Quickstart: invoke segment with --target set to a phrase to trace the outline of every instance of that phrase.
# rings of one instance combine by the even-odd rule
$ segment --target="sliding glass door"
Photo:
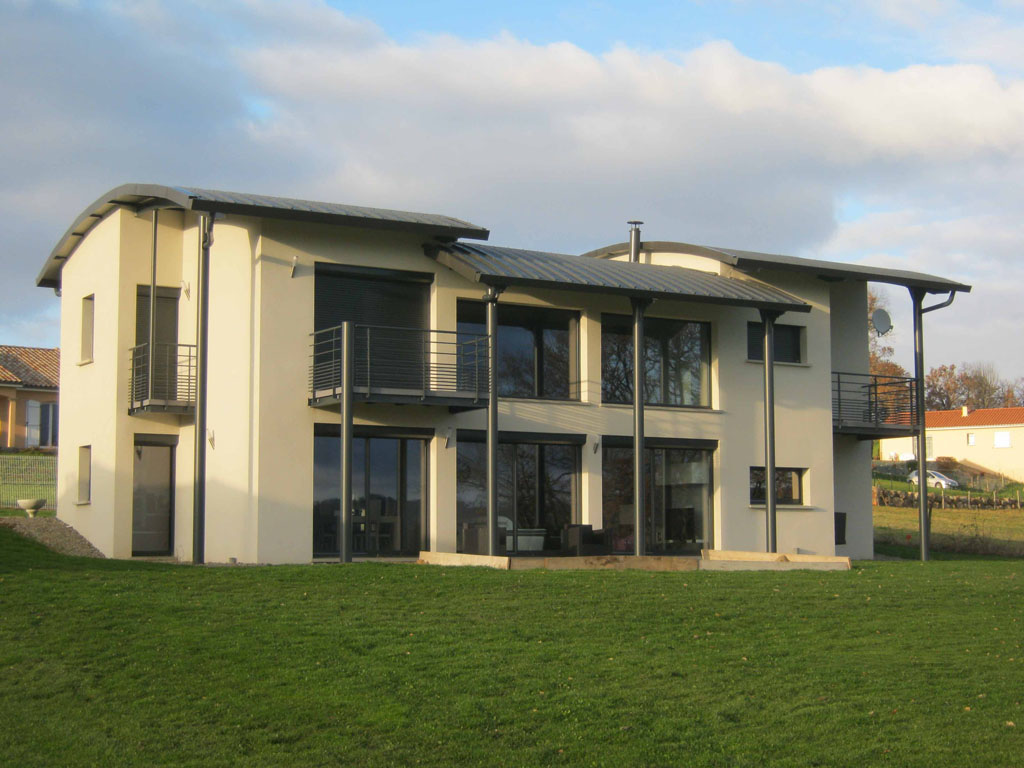
[[[711,546],[712,515],[711,450],[667,447],[645,449],[645,512],[647,553],[660,555],[683,554],[699,554],[700,550]],[[603,457],[603,524],[613,552],[627,554],[634,553],[633,451],[631,447],[605,446]]]
[[[424,495],[426,442],[422,439],[379,437],[354,437],[353,442],[352,481],[352,554],[371,556],[416,555],[426,544],[423,534],[426,529]],[[340,441],[339,437],[317,435],[314,439],[313,557],[337,557],[340,552],[337,527],[340,504]]]

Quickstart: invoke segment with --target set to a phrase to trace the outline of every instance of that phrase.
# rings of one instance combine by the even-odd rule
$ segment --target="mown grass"
[[[1014,509],[1008,510],[944,509],[933,507],[931,514],[931,546],[932,550],[976,554],[995,554],[1009,556],[1024,556],[1024,512]],[[878,506],[873,509],[875,541],[918,546],[920,541],[919,534],[918,509],[914,508],[886,507]]]
[[[1024,562],[1003,560],[863,563],[850,572],[731,573],[515,572],[379,564],[245,568],[195,567],[61,557],[0,527],[0,765],[298,765],[1005,766],[1021,764],[1024,736]]]

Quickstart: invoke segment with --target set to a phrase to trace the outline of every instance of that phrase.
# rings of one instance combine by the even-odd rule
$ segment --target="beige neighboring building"
[[[928,461],[945,456],[973,464],[1016,481],[1024,481],[1024,407],[996,408],[970,410],[966,407],[956,410],[928,411],[926,415],[926,451]],[[916,447],[909,438],[893,438],[880,441],[880,455],[884,458],[896,457],[899,461],[916,459]]]
[[[56,448],[58,441],[58,389],[60,374],[60,349],[4,345],[0,345],[0,448],[16,449],[31,448]]]
[[[704,549],[766,550],[764,317],[773,328],[777,551],[872,557],[871,438],[910,432],[909,381],[868,376],[867,280],[943,295],[970,287],[928,275],[669,242],[641,242],[636,262],[625,242],[577,256],[490,246],[487,229],[445,216],[154,185],[127,185],[113,190],[84,210],[49,256],[37,282],[61,294],[62,394],[58,514],[110,557],[167,552],[182,560],[293,563],[339,557],[343,537],[360,556],[498,550],[521,555],[636,552],[634,461],[633,322],[643,318],[643,552],[684,556]],[[345,393],[351,393],[350,527],[340,530]],[[489,374],[487,316],[496,322],[497,364]],[[490,382],[496,385],[497,430],[489,429]],[[345,327],[351,328],[352,366],[344,366]]]

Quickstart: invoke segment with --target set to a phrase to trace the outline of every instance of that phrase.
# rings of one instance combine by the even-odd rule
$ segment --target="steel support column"
[[[498,450],[498,416],[497,373],[498,351],[497,347],[498,325],[497,304],[500,290],[491,286],[484,299],[486,306],[486,324],[488,352],[488,391],[486,445],[487,521],[487,554],[493,556],[498,554],[498,484],[497,480]]]
[[[777,551],[777,496],[775,479],[776,473],[775,444],[775,419],[774,408],[775,404],[774,385],[774,324],[780,313],[767,310],[760,311],[763,328],[764,390],[765,468],[765,502],[766,552],[773,553]]]
[[[634,556],[643,556],[646,552],[645,479],[645,450],[644,427],[645,383],[644,312],[650,301],[632,298],[633,332],[633,406],[634,488]],[[641,236],[640,226],[643,222],[634,220],[629,222],[630,263],[640,263]]]
[[[634,465],[634,555],[639,556],[646,554],[645,485],[645,432],[644,396],[645,392],[644,312],[648,302],[640,299],[632,299],[633,319],[633,427]]]
[[[197,291],[197,323],[195,433],[193,507],[193,563],[205,562],[205,520],[207,401],[209,308],[210,252],[213,241],[214,215],[209,213],[201,219]]]
[[[147,379],[146,396],[152,401],[153,395],[153,384],[155,345],[156,292],[157,276],[158,224],[158,210],[154,209],[152,213],[153,218],[152,223],[151,272],[150,290],[148,316]]]
[[[915,394],[917,409],[916,417],[918,470],[920,557],[923,562],[929,560],[930,538],[930,520],[927,502],[927,464],[926,421],[923,336],[923,303],[926,293],[923,289],[909,288],[913,305],[914,355]]]
[[[352,562],[352,533],[351,528],[352,506],[352,453],[353,431],[354,332],[352,321],[343,321],[341,332],[341,385],[342,389],[340,401],[340,501],[338,517],[339,557],[340,562]]]

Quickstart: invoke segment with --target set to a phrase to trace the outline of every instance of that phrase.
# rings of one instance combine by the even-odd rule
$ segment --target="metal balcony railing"
[[[152,378],[150,378],[150,346],[145,343],[130,348],[130,411],[143,410],[189,412],[194,409],[196,397],[196,346],[191,344],[154,343],[152,366]]]
[[[486,400],[488,394],[487,335],[375,325],[353,325],[353,395],[368,400],[399,402],[414,401]],[[336,401],[342,393],[342,325],[313,332],[309,380],[311,404]]]
[[[916,427],[918,414],[915,382],[915,378],[832,372],[832,400],[833,426],[835,430],[865,436],[883,436],[889,434],[912,434]]]

